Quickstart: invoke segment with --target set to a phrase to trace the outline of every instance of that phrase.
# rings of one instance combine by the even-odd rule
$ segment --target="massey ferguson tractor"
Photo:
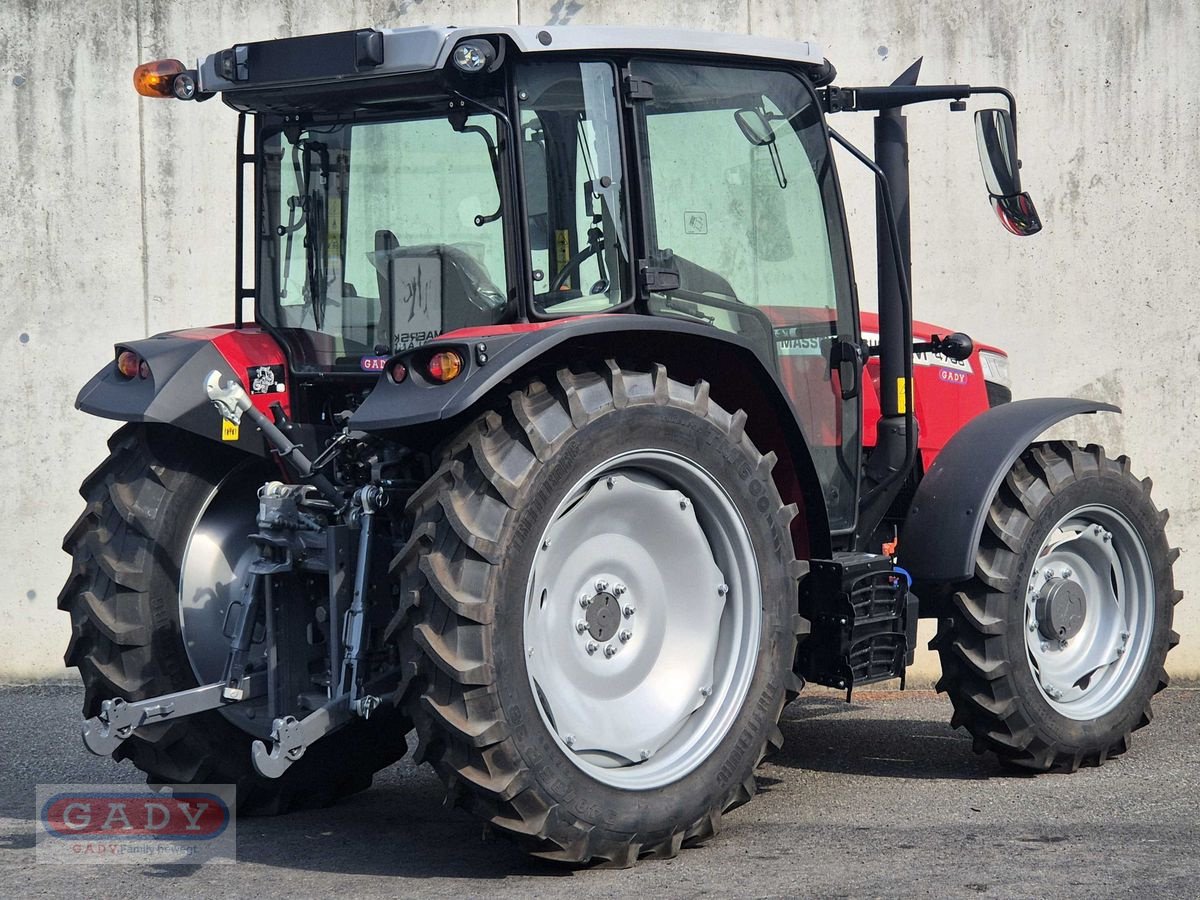
[[[418,28],[354,31],[233,45],[189,67],[173,59],[141,65],[133,77],[141,95],[200,102],[218,95],[238,113],[234,322],[124,342],[77,398],[81,411],[121,422],[107,459],[81,486],[87,507],[64,541],[74,565],[59,600],[73,622],[66,662],[83,677],[86,748],[133,762],[154,783],[233,782],[245,814],[324,804],[358,790],[405,753],[410,730],[455,802],[543,858],[624,865],[704,842],[755,792],[754,767],[781,742],[780,712],[807,681],[844,690],[903,676],[912,661],[918,617],[936,618],[943,690],[978,749],[1037,771],[1095,765],[1125,751],[1165,682],[1175,591],[1165,520],[1124,456],[1039,436],[1062,419],[1119,409],[1090,399],[1011,400],[1005,354],[912,319],[906,105],[998,98],[974,118],[990,203],[1010,232],[1030,236],[1042,226],[1019,177],[1015,98],[1004,88],[917,84],[917,65],[889,86],[835,87],[835,70],[814,44],[743,36],[603,27]],[[860,312],[833,147],[871,172],[877,188],[878,315]],[[831,123],[855,112],[875,113],[874,153],[858,150]]]

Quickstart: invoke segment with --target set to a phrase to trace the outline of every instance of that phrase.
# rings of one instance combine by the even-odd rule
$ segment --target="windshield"
[[[508,314],[509,299],[499,158],[504,149],[504,131],[495,116],[458,106],[448,117],[446,102],[439,113],[410,118],[293,128],[289,126],[264,138],[264,258],[261,266],[260,315],[291,342],[293,365],[304,369],[372,368],[372,359],[424,344],[445,331],[499,322]]]

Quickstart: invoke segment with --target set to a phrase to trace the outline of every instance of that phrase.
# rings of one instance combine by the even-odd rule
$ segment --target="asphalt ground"
[[[139,782],[137,770],[86,754],[78,736],[79,689],[41,686],[0,688],[0,895],[18,897],[442,897],[940,897],[1200,897],[1200,691],[1170,690],[1155,700],[1156,721],[1136,736],[1130,753],[1104,766],[1067,775],[1021,775],[972,752],[969,738],[949,728],[950,704],[932,693],[859,693],[851,706],[831,693],[807,692],[784,712],[785,748],[758,772],[760,792],[753,802],[726,816],[723,832],[711,843],[668,861],[646,861],[628,870],[573,870],[528,859],[463,813],[443,808],[441,786],[430,770],[404,761],[378,775],[374,788],[328,809],[238,822],[236,866],[48,865],[34,862],[34,784]]]

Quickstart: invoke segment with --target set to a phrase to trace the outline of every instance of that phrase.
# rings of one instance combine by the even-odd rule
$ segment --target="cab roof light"
[[[464,74],[473,75],[490,69],[497,57],[496,50],[489,40],[467,40],[456,46],[452,54],[452,61],[455,67]]]
[[[139,95],[154,98],[169,98],[177,96],[175,89],[176,77],[185,73],[186,69],[183,63],[176,59],[164,59],[141,64],[134,70],[133,81],[135,89]],[[193,92],[195,84],[192,80]]]

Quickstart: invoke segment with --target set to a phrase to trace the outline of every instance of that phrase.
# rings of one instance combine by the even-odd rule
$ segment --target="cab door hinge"
[[[624,79],[624,96],[629,103],[636,102],[649,101],[654,99],[654,86],[652,81],[633,75],[626,75]]]
[[[645,259],[641,259],[638,264],[641,286],[645,294],[670,292],[680,289],[680,276],[676,270],[652,263]]]

